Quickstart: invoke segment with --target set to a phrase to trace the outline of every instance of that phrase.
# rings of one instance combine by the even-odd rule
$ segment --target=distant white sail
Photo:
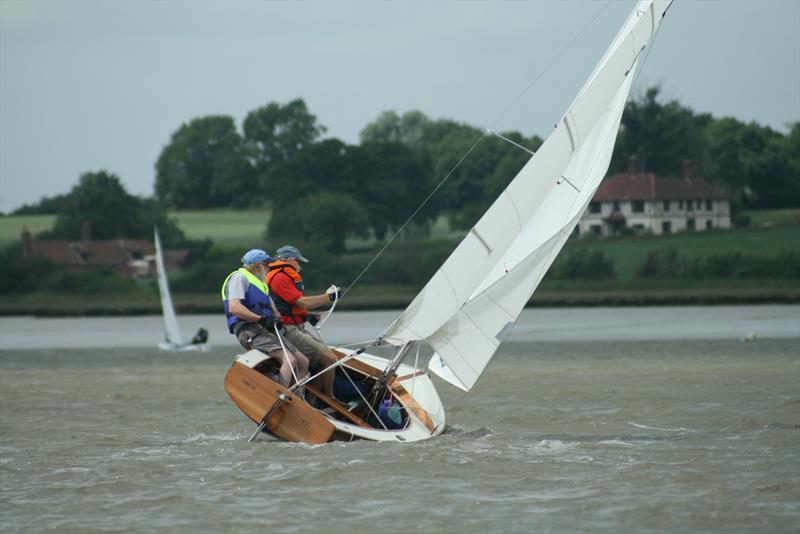
[[[158,233],[156,229],[155,234],[156,260],[159,289],[162,307],[162,311],[165,324],[166,341],[177,346],[184,346],[172,301],[167,278],[166,270],[164,264],[163,253]]]
[[[429,369],[460,388],[468,391],[475,383],[559,252],[593,196],[608,168],[621,118],[641,54],[654,35],[670,0],[642,0],[636,7],[553,132],[398,319],[386,332],[384,339],[397,345],[409,340],[425,340],[436,350]]]

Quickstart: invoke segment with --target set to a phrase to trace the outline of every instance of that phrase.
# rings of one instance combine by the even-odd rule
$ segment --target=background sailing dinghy
[[[364,438],[379,441],[416,441],[439,435],[445,427],[445,411],[427,371],[466,391],[472,388],[554,260],[592,198],[608,168],[623,111],[637,69],[668,8],[670,0],[644,0],[639,2],[555,129],[402,314],[371,345],[395,350],[389,360],[365,352],[338,349],[336,397],[353,402],[344,407],[307,384],[302,398],[296,385],[291,391],[274,382],[274,363],[259,351],[250,351],[237,357],[225,377],[225,387],[233,402],[259,426],[252,439],[263,431],[285,440],[313,443]],[[411,367],[400,362],[414,352],[418,356],[422,342],[435,350],[424,372],[417,369],[418,358]]]
[[[204,328],[200,328],[190,343],[185,343],[181,335],[169,288],[163,256],[163,252],[157,228],[154,232],[156,255],[157,276],[165,328],[165,340],[158,343],[158,348],[164,351],[181,352],[197,351],[206,352],[210,349],[206,342],[208,334]]]

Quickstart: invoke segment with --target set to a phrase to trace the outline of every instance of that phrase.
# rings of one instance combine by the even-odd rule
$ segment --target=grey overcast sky
[[[7,212],[43,197],[67,192],[84,172],[104,169],[118,174],[130,193],[149,196],[153,193],[154,163],[175,129],[192,118],[214,114],[231,115],[239,126],[247,113],[273,100],[282,104],[300,96],[328,131],[326,135],[357,144],[360,130],[385,110],[420,110],[432,118],[448,118],[482,127],[547,136],[635,4],[634,0],[471,2],[340,2],[50,1],[0,0],[0,211]],[[800,0],[730,1],[675,0],[640,73],[635,92],[660,82],[666,96],[699,111],[756,122],[786,132],[788,122],[800,120]],[[502,114],[578,33],[579,37],[506,114]]]

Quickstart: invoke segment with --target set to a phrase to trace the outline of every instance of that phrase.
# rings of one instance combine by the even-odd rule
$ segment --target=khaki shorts
[[[285,326],[286,332],[283,339],[287,339],[301,351],[308,359],[310,363],[310,368],[317,367],[322,356],[331,350],[328,346],[306,331],[303,325],[291,325],[287,324]]]
[[[271,333],[256,323],[244,323],[235,334],[242,347],[248,350],[255,349],[267,354],[277,351],[283,350],[277,337],[274,333]],[[288,351],[296,353],[298,349],[284,337],[284,343]]]

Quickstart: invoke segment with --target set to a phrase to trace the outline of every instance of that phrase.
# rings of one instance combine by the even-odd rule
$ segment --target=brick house
[[[69,268],[79,268],[85,266],[109,266],[122,273],[134,276],[148,274],[150,267],[148,257],[152,257],[154,250],[153,245],[146,240],[138,239],[126,239],[92,240],[90,228],[85,224],[82,233],[82,239],[78,241],[60,240],[34,240],[27,229],[22,229],[21,238],[22,258],[45,258],[56,264]]]
[[[731,228],[730,203],[727,195],[714,185],[702,179],[692,177],[691,161],[684,163],[682,178],[662,178],[652,174],[632,171],[608,177],[603,181],[576,227],[575,235],[614,236],[630,231],[637,232],[648,231],[657,235],[685,231],[702,231],[715,228]],[[635,160],[631,166],[635,168]]]

